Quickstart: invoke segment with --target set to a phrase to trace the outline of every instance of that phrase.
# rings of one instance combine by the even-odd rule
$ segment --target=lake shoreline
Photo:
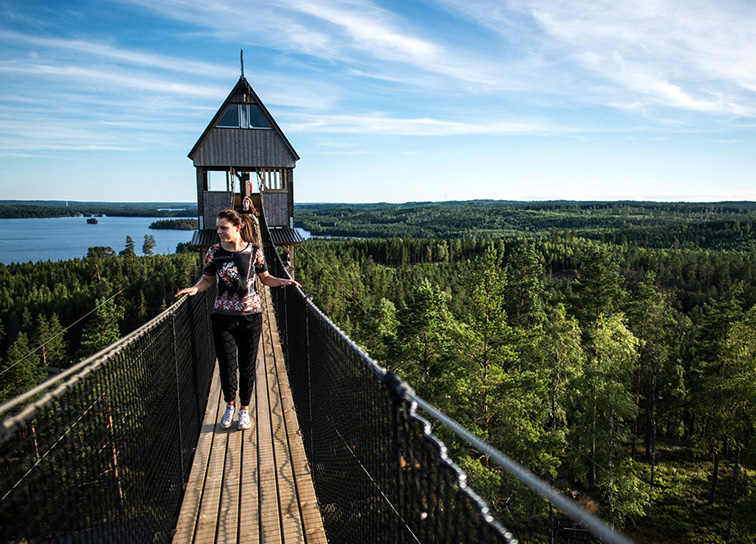
[[[0,218],[0,263],[4,264],[67,260],[77,258],[85,258],[90,247],[111,247],[116,254],[125,248],[127,235],[133,240],[136,254],[141,255],[145,236],[153,236],[155,240],[154,254],[175,254],[177,244],[191,242],[193,231],[167,229],[150,229],[149,224],[163,217],[138,217],[104,216],[98,218],[98,224],[87,224],[85,217],[69,217],[35,218],[32,222],[25,218]]]

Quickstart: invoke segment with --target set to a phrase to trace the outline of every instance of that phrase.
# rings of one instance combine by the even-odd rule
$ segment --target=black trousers
[[[235,401],[238,388],[240,401],[241,406],[249,406],[254,385],[257,353],[262,326],[262,313],[242,315],[228,315],[213,313],[211,317],[213,334],[217,359],[219,364],[219,371],[224,400],[228,403]]]

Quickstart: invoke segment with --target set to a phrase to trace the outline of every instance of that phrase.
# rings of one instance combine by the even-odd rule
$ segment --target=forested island
[[[198,219],[176,219],[174,220],[159,220],[154,222],[149,225],[149,229],[158,229],[181,230],[196,230],[198,227]]]
[[[197,217],[197,207],[195,203],[122,203],[100,202],[62,201],[41,201],[0,200],[0,218],[37,218],[52,217],[99,216],[103,215],[133,217]]]
[[[310,239],[297,252],[297,277],[306,292],[346,332],[384,366],[402,375],[421,395],[510,456],[641,543],[753,542],[756,538],[756,355],[756,206],[752,203],[681,204],[622,202],[479,202],[296,206],[296,223],[314,235],[354,237],[349,239]],[[87,258],[50,263],[0,265],[0,390],[5,399],[44,378],[47,367],[66,367],[126,334],[170,304],[177,289],[194,281],[200,273],[200,257],[195,251],[175,255],[135,256],[132,241],[120,255],[94,247]],[[483,457],[444,435],[453,455],[502,522],[524,542],[548,542],[549,507]],[[557,542],[565,541],[567,522],[557,513]]]

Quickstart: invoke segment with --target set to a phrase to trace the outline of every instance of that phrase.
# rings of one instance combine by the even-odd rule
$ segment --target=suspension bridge
[[[629,541],[415,395],[410,386],[375,363],[332,323],[297,287],[263,291],[266,306],[253,405],[253,427],[246,431],[218,428],[222,403],[209,324],[214,292],[182,299],[148,323],[97,354],[0,407],[0,449],[2,477],[0,485],[0,541],[13,543],[166,542],[366,543],[517,542],[517,538],[493,518],[485,502],[473,490],[433,430],[442,425],[529,486],[599,540],[616,543]],[[274,276],[287,274],[263,222],[262,232],[268,263]]]

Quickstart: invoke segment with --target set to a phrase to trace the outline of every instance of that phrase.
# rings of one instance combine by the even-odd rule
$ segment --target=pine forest
[[[348,205],[297,205],[295,220],[313,235],[296,253],[296,276],[316,304],[380,364],[401,375],[418,394],[639,543],[744,543],[756,540],[756,215],[754,203],[685,204],[617,202],[570,202],[530,203],[479,201],[469,202]],[[44,379],[49,371],[70,366],[144,323],[173,302],[173,293],[198,278],[201,258],[196,252],[147,256],[134,256],[133,241],[118,255],[111,248],[93,248],[88,258],[66,261],[0,265],[0,400],[4,401]],[[502,522],[524,542],[548,542],[551,526],[580,540],[580,530],[485,457],[442,434],[455,459]]]
[[[753,542],[756,538],[756,440],[756,266],[754,210],[751,204],[541,203],[460,203],[346,206],[311,205],[298,212],[297,218],[314,235],[351,237],[309,240],[297,256],[297,276],[320,307],[383,366],[402,375],[420,395],[638,542]],[[456,459],[504,524],[524,542],[549,542],[549,507],[477,452],[456,447],[452,437],[445,437]],[[581,533],[559,518],[560,535]]]

